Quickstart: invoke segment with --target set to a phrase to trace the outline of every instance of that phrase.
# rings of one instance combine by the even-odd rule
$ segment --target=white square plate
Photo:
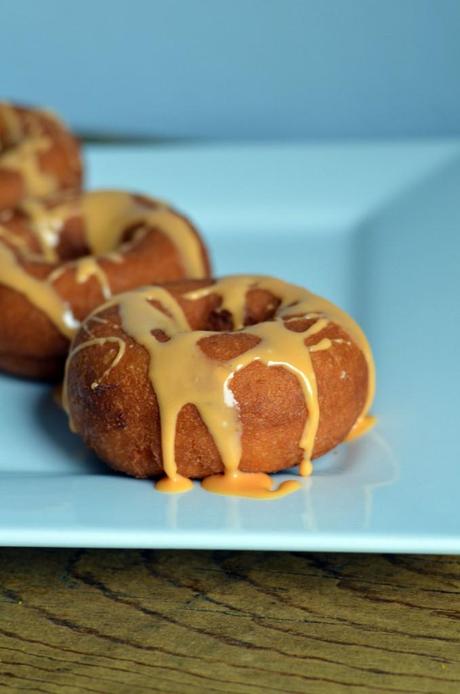
[[[194,218],[210,244],[217,274],[252,272],[277,275],[291,282],[302,284],[340,304],[361,322],[375,350],[378,371],[377,428],[364,439],[342,447],[316,462],[312,478],[303,481],[302,491],[277,501],[264,502],[211,495],[196,487],[190,494],[171,496],[155,493],[151,481],[138,481],[110,473],[68,430],[64,416],[53,404],[49,387],[0,375],[0,545],[272,549],[460,553],[460,454],[458,421],[460,398],[460,142],[269,146],[202,146],[149,148],[93,147],[87,153],[91,186],[125,187],[167,198]]]

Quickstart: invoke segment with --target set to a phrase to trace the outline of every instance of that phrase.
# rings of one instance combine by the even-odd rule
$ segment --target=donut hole
[[[268,291],[260,289],[251,289],[246,293],[245,304],[243,314],[243,325],[236,325],[234,317],[229,310],[221,307],[222,299],[217,295],[211,294],[206,297],[206,305],[203,304],[201,319],[196,326],[191,324],[194,329],[216,332],[234,332],[242,330],[246,327],[268,321],[273,321],[281,301]]]
[[[56,250],[59,260],[66,261],[77,260],[86,256],[90,255],[91,251],[86,240],[86,236],[81,216],[75,215],[67,219],[59,235],[59,239]]]
[[[145,235],[149,230],[151,228],[142,221],[137,221],[139,222],[132,223],[127,226],[122,233],[121,238],[121,244],[128,244],[139,239],[141,235]]]
[[[52,195],[48,198],[39,202],[24,201],[15,209],[5,211],[5,215],[0,218],[0,225],[15,237],[19,238],[25,254],[30,253],[41,255],[43,251],[39,236],[34,229],[34,224],[38,223],[45,231],[44,238],[56,236],[56,245],[50,244],[58,262],[76,261],[93,254],[87,239],[88,233],[83,215],[79,207],[79,201],[74,192],[67,191],[62,193]],[[105,249],[104,253],[112,253],[122,246],[126,246],[139,241],[154,229],[143,221],[139,220],[135,222],[127,222],[116,244],[111,244]],[[67,211],[59,223],[59,218],[53,220],[53,210],[69,204],[70,210],[75,202],[76,207],[74,213]],[[154,209],[156,205],[141,196],[132,196],[141,206],[141,212],[145,207],[146,211]],[[35,205],[39,208],[39,216],[34,220],[36,214]],[[53,229],[54,225],[58,225],[58,229]],[[42,219],[44,214],[46,222]]]
[[[206,325],[205,329],[210,331],[217,332],[229,332],[233,331],[234,327],[233,317],[229,310],[223,309],[213,309],[209,314]]]
[[[277,319],[281,301],[270,292],[258,288],[248,290],[246,297],[244,311],[243,325],[235,328],[233,315],[227,309],[213,308],[204,315],[202,324],[194,329],[224,333],[220,335],[212,335],[208,337],[203,337],[198,343],[203,352],[210,358],[221,361],[233,359],[253,348],[260,342],[260,338],[255,335],[246,332],[244,328]],[[284,327],[291,332],[303,333],[309,330],[321,317],[320,315],[308,316],[291,314],[287,319],[283,320]],[[314,343],[321,336],[322,329],[315,338]]]
[[[172,338],[166,334],[163,330],[159,329],[153,329],[151,332],[152,335],[158,342],[163,343],[167,342]]]
[[[223,361],[234,359],[254,347],[261,342],[259,337],[250,333],[244,332],[244,328],[264,322],[274,320],[276,313],[281,301],[270,292],[257,288],[249,290],[246,294],[242,326],[235,326],[234,318],[228,309],[218,307],[210,309],[205,316],[201,329],[222,333],[222,335],[212,335],[202,338],[198,343],[201,350],[210,358],[214,360]],[[221,299],[216,297],[220,304]]]
[[[82,219],[80,215],[72,215],[65,220],[57,236],[57,243],[54,249],[58,261],[64,262],[77,260],[90,254],[90,250],[86,240],[86,236]],[[16,247],[26,255],[31,253],[33,254],[42,255],[43,251],[38,235],[32,230],[30,214],[19,208],[6,211],[7,217],[0,219],[0,223],[12,236],[11,240]],[[14,244],[13,238],[19,239],[22,245]],[[8,238],[4,239],[8,244]]]

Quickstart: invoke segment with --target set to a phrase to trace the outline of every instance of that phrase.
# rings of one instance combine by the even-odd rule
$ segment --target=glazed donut
[[[55,115],[49,112],[0,102],[0,210],[12,208],[27,198],[44,198],[61,191],[80,189],[82,178],[82,164],[77,140]]]
[[[61,376],[70,341],[82,321],[93,309],[116,293],[154,282],[159,283],[185,278],[209,277],[209,264],[206,250],[200,237],[190,221],[164,203],[144,196],[114,191],[96,191],[68,197],[63,201],[27,201],[17,210],[3,213],[3,222],[0,226],[0,368],[16,374],[41,378],[53,378]]]
[[[300,465],[301,474],[309,474],[312,460],[372,423],[366,416],[374,394],[374,368],[372,354],[364,334],[352,318],[336,306],[302,288],[273,278],[260,276],[231,276],[219,280],[187,281],[126,292],[105,303],[86,319],[76,336],[67,361],[63,400],[72,428],[96,454],[116,470],[141,478],[165,475],[156,485],[161,491],[184,491],[191,486],[190,478],[202,479],[205,488],[222,493],[267,497],[292,491],[299,483],[287,482],[276,492],[271,491],[271,480],[265,474]]]

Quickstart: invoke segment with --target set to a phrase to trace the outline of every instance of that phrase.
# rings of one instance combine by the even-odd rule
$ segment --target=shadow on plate
[[[52,389],[46,389],[38,394],[37,399],[35,403],[37,422],[52,443],[62,455],[63,468],[66,462],[70,463],[69,467],[73,467],[72,471],[81,474],[118,474],[110,470],[99,458],[86,447],[79,437],[71,432],[68,425],[67,416],[64,411],[55,401]]]

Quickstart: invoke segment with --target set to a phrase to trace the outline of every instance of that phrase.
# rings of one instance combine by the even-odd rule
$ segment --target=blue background
[[[292,0],[173,0],[153,1],[79,0],[75,2],[60,0],[0,0],[0,97],[46,104],[61,112],[79,131],[122,135],[266,139],[270,138],[381,137],[449,135],[460,134],[460,0],[326,0],[313,2]]]

